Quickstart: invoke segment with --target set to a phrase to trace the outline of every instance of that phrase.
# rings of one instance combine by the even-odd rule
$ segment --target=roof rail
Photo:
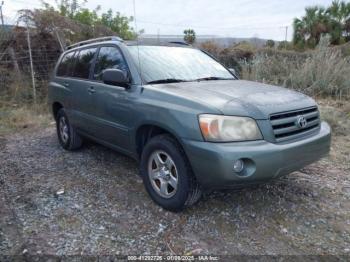
[[[101,37],[88,40],[79,42],[71,45],[67,47],[67,50],[77,47],[93,43],[101,42],[106,41],[117,41],[121,42],[124,40],[119,37],[115,36],[108,36],[104,37]]]

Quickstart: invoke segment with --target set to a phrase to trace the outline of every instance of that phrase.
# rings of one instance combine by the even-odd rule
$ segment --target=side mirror
[[[128,79],[125,75],[124,72],[118,69],[107,69],[103,71],[102,80],[105,84],[112,85],[121,86],[127,88],[129,84],[129,80]]]

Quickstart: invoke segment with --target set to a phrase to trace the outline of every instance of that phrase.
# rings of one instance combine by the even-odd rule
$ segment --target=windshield
[[[229,71],[209,56],[201,51],[196,49],[180,47],[160,46],[130,46],[128,47],[133,58],[139,67],[138,56],[140,59],[141,72],[143,80],[149,83],[176,82],[184,81],[230,79],[231,80],[235,79]]]

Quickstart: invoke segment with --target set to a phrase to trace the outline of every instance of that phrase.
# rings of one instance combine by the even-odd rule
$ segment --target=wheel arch
[[[177,134],[172,129],[161,124],[152,122],[147,122],[149,123],[144,123],[137,128],[134,137],[134,141],[136,149],[136,154],[138,159],[140,159],[142,152],[142,151],[148,140],[157,135],[163,134],[167,134],[174,138],[181,146],[183,148],[181,141],[181,140]]]
[[[52,113],[55,119],[56,119],[57,114],[60,109],[64,107],[63,106],[60,102],[55,101],[57,102],[53,102],[52,105]]]

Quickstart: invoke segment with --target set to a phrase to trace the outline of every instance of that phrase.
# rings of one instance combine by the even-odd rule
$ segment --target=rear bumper
[[[290,173],[296,171],[328,154],[330,148],[331,136],[331,131],[328,123],[322,122],[321,127],[318,133],[302,140],[286,144],[274,144],[263,140],[259,141],[228,143],[215,143],[187,140],[183,140],[184,147],[195,174],[199,182],[206,188],[224,188],[264,182]],[[233,162],[238,159],[243,159],[245,164],[245,168],[242,172],[237,174],[233,170]]]

